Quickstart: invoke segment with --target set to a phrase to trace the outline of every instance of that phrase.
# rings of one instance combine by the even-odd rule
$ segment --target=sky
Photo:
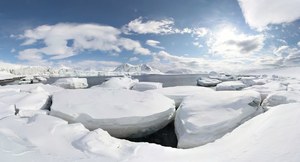
[[[209,70],[228,70],[260,68],[270,68],[286,66],[300,66],[300,0],[290,0],[286,1],[278,0],[0,0],[0,62],[31,65],[54,66],[66,66],[84,69],[107,69],[115,67],[123,63],[138,64],[146,63],[162,71],[178,69],[189,69],[198,71]]]

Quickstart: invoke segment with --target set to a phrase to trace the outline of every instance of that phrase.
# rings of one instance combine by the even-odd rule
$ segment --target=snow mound
[[[97,88],[98,87],[106,88],[119,89],[131,89],[135,84],[139,82],[138,79],[132,79],[128,77],[113,77],[111,78],[100,85],[95,86],[93,86]]]
[[[221,81],[217,79],[212,79],[204,77],[201,77],[203,78],[199,78],[197,81],[197,84],[198,86],[211,87],[215,86],[220,83],[221,83]]]
[[[259,109],[260,100],[260,93],[253,91],[223,91],[219,92],[212,92],[203,94],[199,94],[185,98],[176,113],[175,122],[175,127],[176,133],[178,140],[178,147],[183,148],[189,148],[202,145],[216,140],[232,130],[237,126],[244,120],[251,117],[257,113]]]
[[[85,78],[61,78],[59,79],[52,84],[63,88],[70,89],[74,89],[87,88],[88,86],[87,79]]]
[[[162,83],[156,82],[139,82],[135,84],[134,85],[132,88],[132,90],[140,91],[144,91],[149,90],[158,89],[162,88]]]
[[[93,89],[73,90],[67,90],[56,93],[53,96],[53,102],[50,114],[64,119],[72,123],[79,122],[89,129],[93,130],[99,128],[101,128],[107,131],[112,135],[116,137],[138,137],[153,133],[154,132],[168,124],[173,118],[175,110],[174,101],[173,101],[166,97],[158,94],[153,93],[139,92],[130,90],[120,89],[94,88]]]
[[[223,82],[217,85],[216,88],[217,91],[229,91],[240,90],[246,87],[246,85],[240,81],[227,81]]]
[[[203,87],[191,86],[178,86],[174,87],[170,87],[154,90],[150,90],[146,92],[152,92],[161,94],[174,100],[175,102],[176,107],[178,107],[184,98],[191,95],[198,94],[202,94],[204,93],[213,91],[212,89]]]
[[[300,102],[300,92],[294,91],[278,91],[280,92],[276,92],[269,94],[263,102],[262,105],[264,108],[269,109],[272,107],[283,104],[293,103],[296,102]]]

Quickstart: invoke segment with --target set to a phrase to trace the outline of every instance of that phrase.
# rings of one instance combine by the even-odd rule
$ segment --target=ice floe
[[[149,90],[158,89],[162,88],[162,83],[156,82],[137,82],[132,88],[132,90],[143,91]]]
[[[116,137],[138,137],[152,133],[165,126],[172,120],[175,112],[175,108],[174,101],[162,95],[155,93],[138,92],[130,90],[122,89],[92,88],[94,89],[71,90],[67,90],[56,93],[53,96],[53,102],[50,114],[67,120],[72,123],[77,122],[81,123],[91,130],[101,128],[108,131],[112,135]]]
[[[61,78],[57,80],[52,84],[63,88],[70,89],[74,89],[87,88],[88,86],[87,79],[85,78]]]

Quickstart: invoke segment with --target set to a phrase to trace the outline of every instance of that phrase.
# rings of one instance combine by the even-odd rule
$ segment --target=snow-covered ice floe
[[[229,91],[240,90],[246,87],[246,86],[243,82],[239,81],[226,81],[224,82],[223,82],[217,85],[216,88],[217,91]]]
[[[57,80],[52,84],[63,88],[70,89],[76,89],[87,88],[88,86],[87,79],[85,78],[61,78]]]
[[[1,110],[1,114],[6,113],[4,112],[9,112],[15,114],[19,116],[25,117],[32,116],[36,114],[47,114],[50,106],[51,99],[51,95],[54,91],[58,91],[60,90],[58,89],[63,90],[58,87],[47,85],[37,84],[35,84],[30,85],[13,85],[0,87],[0,102],[2,105],[3,109]],[[8,111],[3,110],[8,109]],[[3,108],[6,107],[5,109]]]
[[[260,93],[263,100],[264,99],[268,96],[268,94],[272,93],[276,91],[286,91],[287,89],[287,85],[280,82],[274,81],[267,83],[263,85],[256,85],[249,87],[248,87],[243,90],[254,90]]]
[[[167,125],[174,117],[175,109],[174,101],[162,95],[155,93],[150,93],[121,89],[92,88],[94,89],[67,90],[56,93],[53,96],[53,102],[50,114],[64,119],[72,123],[79,122],[89,129],[93,130],[99,128],[106,130],[112,135],[116,137],[138,137],[150,134]]]
[[[259,105],[261,101],[260,94],[254,91],[213,91],[202,94],[199,94],[188,97],[184,99],[176,113],[175,122],[175,127],[176,133],[178,140],[178,147],[183,148],[189,148],[202,145],[216,140],[232,130],[246,119],[252,117],[257,113],[261,112]]]
[[[154,90],[150,90],[146,92],[153,92],[161,94],[166,96],[174,100],[175,102],[176,107],[178,107],[182,101],[185,97],[190,96],[196,94],[206,94],[204,93],[213,91],[212,89],[203,87],[191,86],[178,86],[174,87],[170,87]]]
[[[139,80],[137,79],[133,79],[129,77],[113,77],[104,82],[100,85],[93,86],[92,88],[102,87],[103,88],[120,89],[131,89],[135,84],[139,82]]]
[[[144,91],[149,90],[158,89],[162,88],[162,83],[156,82],[137,82],[132,88],[132,90],[140,91]]]
[[[198,86],[211,87],[215,86],[220,83],[221,83],[221,81],[217,79],[213,79],[205,77],[202,77],[197,80],[197,84]]]
[[[262,103],[262,105],[265,109],[269,109],[273,107],[278,105],[291,103],[300,102],[300,92],[296,91],[277,91],[279,92],[274,92],[270,94],[266,97]]]

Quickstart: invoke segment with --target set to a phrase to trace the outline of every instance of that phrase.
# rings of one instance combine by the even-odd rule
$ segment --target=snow
[[[206,87],[210,87],[215,86],[220,83],[221,83],[221,81],[217,79],[212,79],[204,77],[200,78],[197,80],[197,85]]]
[[[300,92],[296,91],[280,91],[278,92],[274,92],[268,95],[264,101],[263,100],[262,106],[267,109],[269,109],[273,107],[278,105],[292,103],[296,102],[300,102]]]
[[[45,91],[50,94],[54,94],[52,93],[57,92],[63,90],[63,88],[52,85],[46,84],[37,83],[39,84],[34,84],[18,85],[12,85],[0,86],[0,92],[6,91],[27,92],[31,93],[32,92]]]
[[[203,145],[207,143],[212,142],[221,137],[232,130],[242,122],[246,119],[251,117],[259,112],[259,105],[261,100],[259,92],[251,91],[215,91],[208,93],[203,94],[199,94],[185,98],[178,109],[176,113],[175,122],[175,127],[176,133],[178,140],[178,148],[189,148],[198,146]]]
[[[216,88],[217,91],[229,91],[240,90],[246,87],[246,85],[240,81],[227,81],[223,82],[217,85]]]
[[[15,115],[15,109],[14,105],[10,105],[0,102],[0,119],[10,116]]]
[[[8,72],[2,71],[0,71],[0,80],[4,80],[13,79],[19,77],[19,76],[14,75]]]
[[[156,82],[139,82],[135,84],[134,85],[132,88],[132,90],[140,91],[144,91],[149,90],[158,89],[162,88],[162,83]]]
[[[263,85],[256,85],[243,89],[246,90],[254,90],[260,93],[263,100],[264,99],[267,97],[268,93],[269,94],[276,91],[286,91],[287,89],[287,85],[277,81],[272,81]]]
[[[169,98],[174,100],[175,102],[176,107],[178,107],[184,98],[191,95],[198,94],[202,94],[208,92],[213,91],[212,89],[203,87],[189,86],[177,86],[173,87],[169,87],[155,90],[150,90],[146,92],[151,92],[158,93],[164,95]]]
[[[132,79],[129,77],[113,77],[111,78],[100,85],[94,86],[92,87],[100,87],[104,88],[119,89],[131,89],[135,84],[139,82],[138,79]]]
[[[59,86],[63,88],[70,89],[87,88],[88,86],[87,79],[85,78],[61,78],[59,79],[52,84],[58,86]]]
[[[213,75],[209,75],[209,78],[213,79],[217,79],[221,81],[232,81],[237,79],[234,77],[235,76],[221,74],[217,74],[213,73]]]
[[[130,90],[120,89],[94,88],[93,89],[71,90],[67,90],[56,93],[53,96],[53,102],[50,114],[64,119],[72,123],[79,122],[89,129],[93,130],[99,128],[106,130],[112,135],[116,137],[137,137],[153,133],[154,132],[168,124],[173,119],[175,111],[174,101],[173,101],[168,98],[158,94],[154,93],[139,92]]]

